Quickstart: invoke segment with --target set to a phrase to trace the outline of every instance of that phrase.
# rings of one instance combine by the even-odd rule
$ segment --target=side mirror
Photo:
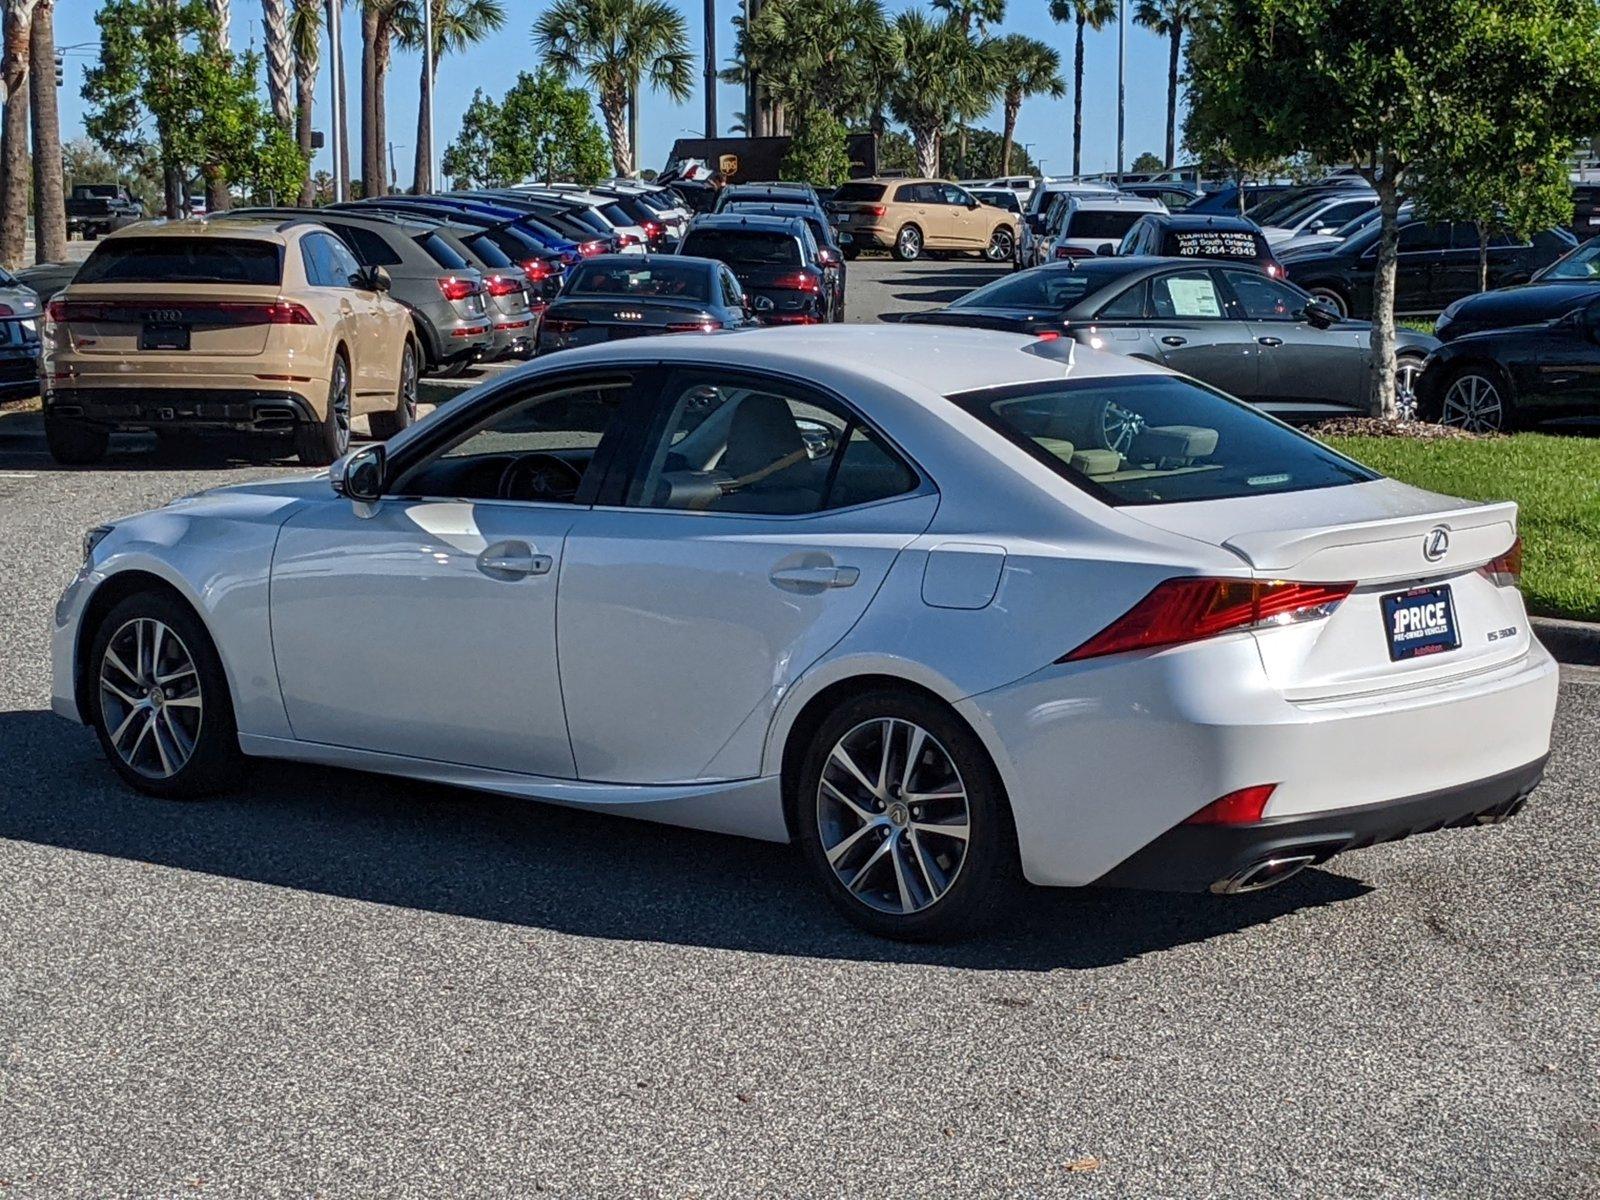
[[[1312,301],[1306,305],[1301,314],[1307,322],[1316,328],[1323,329],[1329,328],[1339,320],[1339,314],[1329,307],[1316,301]]]
[[[1044,232],[1045,226],[1045,220],[1043,214],[1037,213],[1029,213],[1025,218],[1025,222],[1029,230],[1035,234],[1040,234]]]
[[[1096,255],[1102,257],[1111,257],[1116,255],[1117,246],[1111,242],[1105,242],[1096,248]]]
[[[378,293],[388,293],[392,286],[392,278],[383,266],[374,265],[361,268],[351,279],[351,285],[358,289]]]
[[[374,444],[350,453],[334,463],[330,470],[330,483],[334,493],[356,502],[371,503],[381,498],[386,472],[386,453],[383,444]]]

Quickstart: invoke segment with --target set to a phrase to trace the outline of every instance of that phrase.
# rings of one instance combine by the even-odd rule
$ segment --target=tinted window
[[[1036,269],[1011,274],[959,298],[950,304],[951,309],[994,307],[1057,311],[1070,307],[1105,281],[1078,270]]]
[[[1373,480],[1377,475],[1244,405],[1187,379],[1148,376],[1106,380],[1032,384],[960,394],[949,398],[1063,476],[1111,505],[1169,503],[1291,492]]]
[[[447,241],[436,233],[431,232],[417,237],[416,241],[436,264],[448,270],[459,270],[467,268],[469,264]]]
[[[833,201],[850,202],[870,202],[882,200],[885,190],[884,185],[872,183],[848,182],[837,188],[832,197]]]
[[[168,237],[119,239],[102,244],[92,253],[74,279],[78,283],[220,283],[271,286],[281,283],[282,246],[264,241],[205,236],[193,238]]]
[[[1449,224],[1441,222],[1428,223],[1419,221],[1406,225],[1400,229],[1398,239],[1398,248],[1400,252],[1419,252],[1446,249],[1450,247],[1451,229]]]
[[[681,254],[712,258],[737,265],[801,265],[800,244],[791,234],[756,230],[701,229],[690,231],[679,248]]]
[[[349,277],[354,271],[341,271],[338,252],[344,252],[342,247],[330,234],[310,234],[301,241],[301,250],[308,281],[312,286],[346,288],[350,286]]]
[[[492,268],[504,268],[512,265],[512,261],[495,243],[492,239],[482,233],[463,238],[466,245],[485,266]]]
[[[1141,282],[1125,290],[1121,294],[1102,306],[1096,315],[1108,319],[1134,319],[1143,318],[1146,314],[1149,289],[1147,282]]]
[[[1095,238],[1118,242],[1143,214],[1136,212],[1077,210],[1070,215],[1064,235],[1071,238]]]
[[[1159,277],[1151,282],[1151,310],[1157,318],[1196,319],[1222,318],[1223,314],[1222,300],[1214,279],[1209,271],[1185,271]]]
[[[964,206],[968,203],[968,195],[960,188],[947,184],[939,185],[940,198],[945,204]]]
[[[709,270],[702,264],[673,263],[670,259],[641,258],[639,264],[607,262],[581,264],[571,276],[565,289],[565,294],[577,297],[592,295],[601,296],[674,297],[705,303],[711,300]]]
[[[1291,287],[1253,273],[1244,271],[1226,271],[1224,276],[1238,303],[1238,312],[1247,320],[1293,320],[1305,310],[1310,298]]]
[[[401,264],[403,260],[382,235],[368,228],[353,225],[332,227],[334,232],[350,249],[361,264],[367,266],[391,266]]]
[[[1600,277],[1600,238],[1585,244],[1557,262],[1542,275],[1540,279],[1573,279],[1586,280]]]

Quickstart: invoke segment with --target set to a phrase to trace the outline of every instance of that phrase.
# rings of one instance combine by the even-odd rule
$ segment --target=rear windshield
[[[1106,281],[1103,277],[1092,279],[1083,270],[1028,270],[1006,276],[959,298],[948,306],[953,309],[968,308],[1017,308],[1033,310],[1063,310],[1072,306],[1092,289],[1102,286]]]
[[[451,270],[459,270],[467,268],[469,264],[447,241],[435,233],[428,233],[416,238],[417,242],[440,267]]]
[[[1244,404],[1183,378],[1141,376],[1116,379],[1037,383],[958,394],[949,398],[1074,484],[1115,506],[1188,502],[1319,489],[1376,479],[1378,475]]]
[[[868,202],[881,200],[885,192],[885,186],[881,184],[854,182],[847,182],[836,189],[831,199],[836,202]]]
[[[1071,214],[1064,236],[1071,238],[1100,238],[1118,242],[1137,220],[1146,215],[1144,211],[1109,211],[1079,210]]]
[[[1589,280],[1600,277],[1600,239],[1584,244],[1557,261],[1541,275],[1539,279],[1568,280]]]
[[[1166,256],[1218,259],[1256,260],[1265,256],[1265,248],[1258,234],[1251,231],[1189,230],[1169,230],[1165,236],[1163,249]]]
[[[493,268],[504,268],[512,266],[512,261],[487,234],[475,234],[464,238],[466,244],[485,266]]]
[[[574,271],[564,290],[564,294],[575,297],[594,296],[622,296],[679,298],[705,303],[710,301],[711,268],[701,264],[676,263],[653,257],[646,266],[611,263],[589,263],[581,265]]]
[[[679,248],[682,254],[717,259],[734,265],[750,265],[799,266],[801,262],[799,243],[795,237],[784,233],[749,230],[691,230]]]
[[[92,253],[74,279],[78,283],[215,283],[272,286],[280,284],[282,271],[282,247],[268,241],[206,237],[191,238],[168,237],[119,239],[102,244]]]

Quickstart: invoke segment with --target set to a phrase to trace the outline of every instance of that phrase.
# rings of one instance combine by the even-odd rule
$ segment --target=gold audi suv
[[[309,465],[329,464],[349,447],[352,416],[366,414],[374,437],[390,437],[415,419],[420,351],[409,310],[389,296],[389,279],[382,267],[362,268],[339,238],[313,220],[190,220],[133,225],[102,240],[68,287],[47,305],[41,363],[44,414],[49,450],[63,464],[89,464],[104,457],[112,431],[152,431],[162,438],[228,433],[277,442]]]

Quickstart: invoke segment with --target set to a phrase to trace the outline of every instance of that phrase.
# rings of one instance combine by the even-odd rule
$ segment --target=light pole
[[[704,23],[705,90],[704,107],[705,135],[709,138],[716,138],[718,125],[717,96],[716,39],[715,35],[716,15],[716,0],[705,0],[703,17]]]
[[[1032,161],[1030,152],[1035,143],[1027,142],[1029,143],[1018,143],[1024,154],[1024,158],[1028,161]]]
[[[343,203],[346,199],[346,183],[341,166],[344,160],[344,142],[347,132],[343,127],[341,119],[345,110],[341,89],[342,75],[338,65],[342,62],[341,12],[342,6],[338,0],[327,0],[326,9],[329,49],[329,72],[333,118],[331,122],[334,189],[335,201]]]
[[[435,48],[433,28],[433,7],[435,0],[425,0],[423,7],[423,26],[425,65],[423,89],[423,101],[425,112],[426,155],[425,164],[426,179],[417,181],[431,191],[435,186],[434,106],[433,86],[435,67]]]
[[[1127,20],[1127,0],[1119,0],[1119,49],[1118,72],[1117,133],[1117,181],[1120,186],[1123,180],[1125,153],[1125,87]]]

